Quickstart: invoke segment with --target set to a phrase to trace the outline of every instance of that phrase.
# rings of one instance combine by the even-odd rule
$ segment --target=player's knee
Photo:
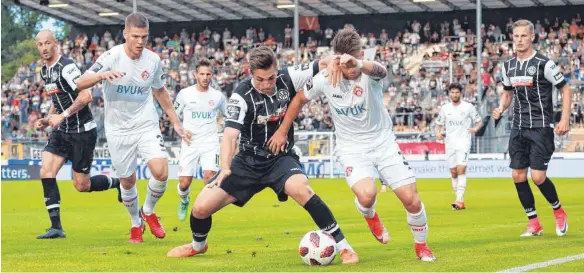
[[[457,176],[460,175],[465,175],[466,171],[466,168],[464,167],[458,167],[457,170]]]
[[[43,178],[52,178],[56,177],[56,173],[53,171],[45,167],[41,167],[40,172],[40,177]]]
[[[457,169],[450,169],[451,176],[452,178],[456,178],[458,177],[458,173]]]
[[[415,213],[419,212],[422,208],[421,205],[421,201],[418,194],[417,193],[413,194],[403,203],[406,210],[411,213]]]
[[[545,172],[536,172],[532,171],[531,174],[531,178],[534,184],[539,185],[543,183],[546,179],[546,177],[547,177]]]
[[[527,180],[527,171],[525,170],[513,170],[512,173],[512,178],[513,178],[515,182],[523,182]]]
[[[157,180],[160,181],[167,181],[168,177],[168,172],[166,171],[159,171],[161,172],[153,173],[152,172],[152,177]]]
[[[360,204],[366,207],[371,207],[375,203],[377,191],[376,187],[372,187],[364,187],[360,189],[355,190],[355,193],[358,200]]]
[[[86,192],[90,191],[91,183],[89,179],[87,178],[74,178],[74,185],[75,189],[79,192]]]
[[[211,216],[211,211],[204,205],[197,203],[195,203],[192,209],[192,214],[195,218],[200,219],[205,219]]]

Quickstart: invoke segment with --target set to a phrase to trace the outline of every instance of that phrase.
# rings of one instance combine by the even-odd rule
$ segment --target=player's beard
[[[459,103],[460,101],[460,97],[456,97],[458,98],[451,98],[452,102],[455,103]]]

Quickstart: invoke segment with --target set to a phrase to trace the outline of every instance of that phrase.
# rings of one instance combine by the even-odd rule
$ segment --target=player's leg
[[[190,196],[190,185],[191,185],[193,176],[196,174],[197,168],[197,163],[199,160],[199,152],[183,144],[181,151],[179,162],[178,177],[179,175],[179,182],[177,186],[177,192],[180,199],[178,207],[178,211],[177,215],[180,221],[184,221],[189,212]]]
[[[318,227],[322,230],[332,235],[336,242],[336,247],[340,254],[344,264],[351,264],[358,263],[359,260],[357,255],[345,238],[343,233],[331,211],[318,195],[314,193],[308,183],[308,179],[302,171],[300,163],[297,156],[282,156],[276,162],[270,173],[265,178],[271,185],[271,187],[279,196],[282,192],[291,197],[308,212]]]
[[[120,183],[118,178],[112,178],[105,175],[96,175],[89,178],[89,174],[93,160],[93,154],[97,138],[97,132],[96,129],[77,134],[70,134],[71,144],[71,148],[68,152],[72,163],[73,175],[73,183],[78,192],[85,192],[102,191],[110,189],[117,189],[118,193],[118,201],[121,201]]]
[[[45,203],[51,222],[51,228],[47,229],[46,233],[38,236],[37,239],[65,238],[60,218],[60,194],[56,179],[56,175],[66,161],[64,156],[66,153],[60,149],[58,137],[56,135],[58,131],[55,131],[51,136],[49,143],[45,148],[42,154],[42,163],[40,173],[44,196]]]
[[[353,192],[355,196],[355,202],[357,210],[363,215],[374,237],[380,242],[384,244],[388,243],[390,239],[389,233],[382,223],[378,214],[375,210],[377,188],[374,182],[375,170],[373,161],[373,157],[352,153],[344,153],[339,151],[339,159],[345,170],[346,181]]]
[[[567,215],[560,203],[558,195],[554,184],[546,174],[548,165],[555,148],[553,140],[554,138],[553,128],[543,128],[541,129],[534,129],[529,131],[529,137],[531,141],[530,157],[531,177],[533,181],[538,187],[542,194],[550,204],[552,206],[556,222],[556,234],[559,236],[564,236],[567,232],[568,227],[567,220]]]
[[[203,175],[204,183],[208,184],[211,179],[216,175],[219,170],[219,146],[204,152],[201,154],[199,163],[203,171]]]
[[[121,136],[115,136],[107,135],[108,148],[111,155],[112,165],[115,170],[117,175],[120,179],[120,189],[122,202],[126,208],[130,216],[131,222],[130,236],[129,243],[141,243],[143,240],[142,236],[145,227],[139,213],[139,201],[138,192],[136,186],[136,177],[135,173],[136,169],[137,151],[137,136],[133,135]]]
[[[159,131],[142,134],[138,140],[137,148],[141,157],[147,161],[147,164],[151,172],[151,176],[147,186],[147,193],[146,198],[141,209],[141,217],[145,220],[148,225],[150,230],[155,237],[160,238],[164,238],[166,233],[154,211],[155,205],[165,193],[167,187],[168,169],[168,164],[166,151],[165,151],[163,139]]]
[[[403,204],[406,211],[407,221],[413,234],[415,245],[415,250],[417,257],[423,261],[431,262],[436,259],[433,253],[427,245],[428,229],[427,218],[424,204],[422,203],[417,190],[415,177],[413,172],[407,161],[399,149],[398,144],[394,142],[389,144],[385,149],[378,150],[382,155],[379,159],[378,163],[380,176],[387,182],[398,198]]]
[[[533,193],[527,179],[527,173],[529,165],[529,154],[530,146],[526,139],[522,136],[522,130],[517,130],[513,129],[510,134],[509,143],[510,168],[512,169],[512,178],[515,183],[516,190],[520,201],[528,218],[528,225],[526,231],[520,235],[523,236],[538,236],[544,231],[537,217],[535,205],[535,201]]]
[[[468,161],[468,157],[469,151],[465,151],[457,150],[456,153],[456,167],[457,179],[456,196],[456,200],[453,205],[453,209],[459,210],[461,209],[465,209],[464,198],[464,194],[466,189],[467,183],[466,170],[466,166]]]

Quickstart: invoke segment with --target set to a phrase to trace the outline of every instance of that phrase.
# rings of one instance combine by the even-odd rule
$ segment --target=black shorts
[[[301,167],[298,156],[292,153],[286,155],[273,158],[264,158],[240,153],[235,156],[232,162],[231,169],[231,174],[221,183],[220,187],[237,200],[233,204],[242,207],[257,193],[268,187],[269,187],[277,194],[280,201],[287,201],[287,196],[284,191],[284,186],[287,180],[292,176],[296,174],[304,174]]]
[[[97,139],[97,133],[95,129],[89,131],[78,133],[67,133],[57,130],[53,131],[50,137],[47,145],[44,149],[44,151],[63,157],[67,160],[70,160],[72,164],[72,168],[75,172],[89,174],[93,160],[93,155]]]
[[[549,162],[555,150],[554,137],[554,132],[553,128],[528,128],[519,130],[512,128],[509,141],[509,153],[511,160],[509,167],[512,169],[522,169],[530,167],[531,169],[538,170],[547,170]]]

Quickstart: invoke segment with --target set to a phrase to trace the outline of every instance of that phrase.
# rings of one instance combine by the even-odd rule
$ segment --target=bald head
[[[45,29],[40,31],[36,36],[36,42],[37,48],[42,59],[46,62],[53,62],[57,54],[57,42],[55,38],[54,33],[50,30]]]

